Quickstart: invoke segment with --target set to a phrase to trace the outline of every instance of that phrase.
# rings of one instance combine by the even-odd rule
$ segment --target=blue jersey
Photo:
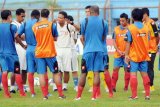
[[[18,34],[21,35],[24,33],[25,33],[26,44],[27,43],[29,45],[34,45],[35,47],[36,43],[36,40],[34,34],[32,30],[32,26],[37,22],[37,19],[32,19],[26,22],[21,25],[18,31]]]
[[[16,54],[17,56],[17,53],[15,47],[15,34],[17,31],[17,27],[15,25],[8,23],[1,23],[0,26],[0,54]]]
[[[102,21],[103,19],[97,16],[89,16],[88,18],[88,22],[86,26],[86,20],[83,20],[81,24],[81,34],[84,35],[85,40],[84,43],[84,55],[85,53],[94,52],[104,52],[104,41],[102,39],[104,34],[105,37],[107,32],[106,30],[105,32],[106,28],[106,23],[104,23],[104,27]]]

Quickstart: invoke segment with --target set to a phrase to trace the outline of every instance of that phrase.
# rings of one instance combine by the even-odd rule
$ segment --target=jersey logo
[[[136,36],[142,36],[140,37],[146,36],[146,33],[140,33]]]
[[[38,29],[45,28],[49,26],[48,24],[42,24],[44,25],[37,26],[36,29]]]

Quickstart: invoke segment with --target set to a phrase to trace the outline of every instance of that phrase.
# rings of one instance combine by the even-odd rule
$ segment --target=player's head
[[[34,18],[38,19],[38,21],[40,17],[40,13],[38,9],[37,11],[36,9],[31,12],[31,17]]]
[[[142,22],[143,16],[143,14],[142,9],[136,8],[134,9],[133,9],[132,13],[132,17],[134,21],[138,21]]]
[[[99,14],[99,7],[96,5],[94,5],[90,7],[90,12],[91,16],[98,16]]]
[[[145,21],[149,16],[149,9],[147,8],[142,8],[143,14],[143,21]]]
[[[2,20],[7,20],[9,22],[13,21],[12,20],[12,15],[10,10],[5,10],[1,11],[1,16]]]
[[[70,15],[68,15],[67,18],[67,23],[71,23],[73,25],[74,24],[74,20],[72,16]]]
[[[41,12],[41,17],[44,18],[48,18],[50,13],[48,9],[42,9]]]
[[[122,13],[120,16],[120,23],[124,28],[128,23],[128,15],[126,13]]]
[[[85,11],[86,17],[90,16],[90,7],[92,6],[89,5],[85,7]]]
[[[64,11],[60,11],[58,15],[58,21],[60,24],[64,24],[66,21],[67,17],[67,13]]]
[[[24,21],[25,15],[25,10],[21,8],[20,8],[16,10],[16,17],[17,21],[21,23],[22,22]]]

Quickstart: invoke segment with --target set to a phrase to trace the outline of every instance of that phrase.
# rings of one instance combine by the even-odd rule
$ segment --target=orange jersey
[[[148,34],[149,36],[149,31],[147,27],[147,26],[144,25],[143,28],[140,29],[138,28],[133,24],[128,27],[128,28],[131,33],[132,39],[131,45],[130,47],[129,56],[132,61],[136,62],[149,61],[150,59],[148,50],[149,48],[149,39]]]
[[[156,38],[152,27],[151,24],[153,23],[154,24],[155,23],[154,20],[150,19],[148,22],[144,22],[144,23],[149,29],[150,34],[149,47],[149,52],[152,53],[156,53],[158,48],[157,41],[156,43]]]
[[[32,28],[35,35],[35,36],[37,43],[35,51],[35,54],[36,58],[47,58],[56,56],[55,44],[54,43],[54,38],[52,34],[52,22],[50,22],[47,20],[42,20],[44,21],[37,22]]]
[[[125,52],[126,46],[126,41],[124,40],[127,32],[127,29],[121,29],[120,26],[116,26],[118,27],[115,27],[114,31],[115,39],[114,37],[116,45],[119,50],[123,52]],[[121,57],[121,55],[116,51],[115,50],[114,57],[117,58]]]

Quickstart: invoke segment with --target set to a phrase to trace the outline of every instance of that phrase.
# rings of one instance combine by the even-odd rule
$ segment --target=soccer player
[[[104,23],[104,29],[103,26],[103,22],[102,24],[103,19],[99,17],[99,7],[97,6],[91,6],[90,10],[91,16],[90,16],[87,18],[88,22],[87,26],[84,25],[86,25],[86,19],[84,20],[83,21],[81,25],[81,32],[82,36],[81,39],[82,43],[84,46],[84,50],[82,58],[81,69],[81,74],[79,82],[77,95],[75,100],[80,100],[83,89],[85,85],[87,73],[88,71],[92,71],[94,72],[93,89],[92,96],[92,100],[94,100],[97,98],[97,94],[100,84],[100,75],[99,77],[100,71],[104,71],[104,63],[103,61],[105,49],[104,51],[104,42],[102,39],[108,34],[104,34],[106,29],[106,23]],[[86,29],[84,28],[86,27]]]
[[[115,27],[114,30],[113,37],[114,43],[113,41],[114,45],[114,46],[116,50],[114,54],[114,66],[112,76],[112,87],[114,92],[116,92],[116,84],[118,79],[119,71],[120,67],[124,67],[125,74],[124,78],[125,82],[124,91],[127,91],[128,89],[129,81],[130,77],[130,73],[128,67],[126,66],[128,66],[125,62],[124,60],[125,56],[124,57],[125,53],[126,43],[125,39],[127,31],[128,23],[128,15],[124,13],[123,12],[120,16],[120,25]]]
[[[27,73],[26,68],[27,70],[26,66],[27,68],[26,63],[26,56],[25,58],[26,54],[26,50],[22,48],[19,44],[15,42],[16,49],[19,59],[20,64],[20,68],[22,76],[23,83],[24,87],[24,89],[27,93],[27,88],[26,90],[27,84],[26,86]],[[20,8],[16,10],[16,20],[13,21],[12,24],[16,25],[18,31],[18,28],[19,30],[21,24],[23,23],[25,16],[25,10],[21,8]],[[13,73],[11,76],[11,84],[10,91],[11,93],[15,93],[16,92],[15,89],[15,79],[14,81],[15,77]],[[25,40],[23,39],[25,38],[23,34],[22,39],[23,43],[26,44]]]
[[[45,74],[48,66],[53,75],[53,79],[57,87],[59,95],[59,98],[66,98],[63,93],[61,79],[59,75],[58,68],[58,64],[56,58],[57,53],[56,53],[54,41],[58,40],[57,39],[58,34],[57,31],[55,24],[52,24],[54,23],[48,21],[48,18],[50,13],[48,9],[42,9],[41,12],[41,17],[42,17],[41,21],[37,22],[32,28],[37,42],[35,50],[35,54],[37,67],[37,71],[39,75],[40,80],[40,84],[44,99],[44,100],[48,99],[48,92],[46,88]]]
[[[93,76],[94,78],[93,73],[92,71],[88,71],[87,75],[87,79],[89,86],[90,87],[88,91],[91,92],[93,91]],[[85,11],[86,17],[87,19],[90,15],[90,7],[92,6],[89,5],[85,7]]]
[[[78,86],[78,63],[75,46],[75,40],[77,40],[76,33],[75,35],[76,30],[74,26],[66,22],[71,22],[68,19],[67,13],[64,11],[60,11],[58,17],[58,21],[57,26],[58,34],[59,34],[56,45],[57,53],[57,58],[59,65],[61,69],[59,70],[62,72],[64,72],[64,79],[63,90],[67,90],[67,86],[69,81],[69,72],[71,72],[73,77],[74,85],[75,86],[74,89],[77,90]],[[68,17],[71,18],[73,19],[73,17]]]
[[[0,25],[0,57],[0,65],[2,69],[2,81],[4,92],[5,97],[10,98],[11,96],[9,91],[8,90],[8,73],[10,72],[14,72],[15,74],[15,80],[18,86],[20,94],[20,96],[25,96],[25,93],[23,89],[22,78],[20,72],[20,66],[16,50],[15,45],[15,38],[18,44],[19,42],[24,49],[27,47],[21,42],[21,41],[19,37],[17,36],[15,36],[16,30],[17,32],[17,27],[15,25],[11,24],[12,18],[11,11],[9,10],[3,10],[1,13],[2,23]]]
[[[152,91],[156,90],[154,88],[154,63],[158,47],[159,41],[159,37],[157,28],[156,23],[149,17],[150,13],[149,15],[149,9],[147,8],[142,8],[143,14],[143,22],[149,29],[150,33],[149,48],[149,55],[151,60],[149,61],[148,62],[148,70],[147,72],[150,79],[150,90]]]
[[[21,36],[19,37],[23,36],[24,33],[25,35],[25,39],[27,43],[26,56],[27,63],[28,79],[29,86],[31,94],[32,98],[33,97],[35,96],[34,85],[34,74],[36,71],[36,61],[34,51],[36,46],[36,42],[34,34],[32,30],[32,27],[35,23],[39,21],[40,16],[40,12],[37,10],[33,10],[31,13],[31,20],[29,20],[21,25],[17,33],[16,32],[16,36]]]
[[[149,45],[149,31],[147,26],[145,25],[143,25],[142,20],[143,16],[143,12],[141,9],[135,8],[132,12],[132,17],[134,21],[134,24],[132,24],[129,26],[128,27],[128,31],[126,35],[126,39],[127,41],[125,55],[125,60],[127,64],[130,62],[130,85],[132,94],[129,100],[134,100],[138,98],[137,93],[138,80],[137,79],[137,71],[140,71],[141,76],[142,76],[144,88],[145,90],[145,99],[148,100],[150,99],[150,80],[147,73],[148,62],[146,62],[150,60],[148,53]]]

